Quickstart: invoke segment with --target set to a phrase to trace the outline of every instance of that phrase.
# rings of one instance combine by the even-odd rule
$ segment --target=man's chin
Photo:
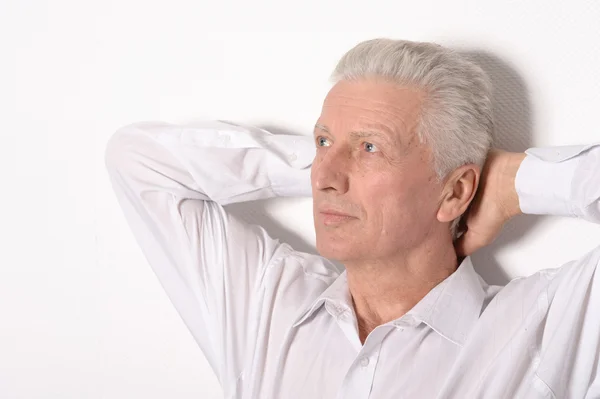
[[[317,239],[317,243],[316,248],[318,253],[323,257],[328,259],[337,261],[342,262],[350,260],[355,257],[354,254],[356,252],[356,248],[349,245],[349,243],[340,243],[342,242],[335,243],[329,242],[325,240],[321,240],[321,241]]]

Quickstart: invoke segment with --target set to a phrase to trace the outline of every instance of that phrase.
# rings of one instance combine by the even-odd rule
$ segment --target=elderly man
[[[600,247],[565,265],[538,265],[545,270],[502,286],[490,286],[475,272],[469,254],[492,241],[507,220],[521,213],[565,215],[600,223],[600,145],[533,148],[522,154],[490,149],[492,124],[489,82],[481,69],[448,49],[429,43],[376,39],[360,43],[344,55],[333,74],[334,84],[326,97],[312,137],[277,135],[253,126],[215,121],[183,126],[158,121],[138,122],[120,128],[107,143],[106,163],[117,198],[145,256],[215,372],[228,398],[600,398],[599,358],[600,332],[600,275],[595,272],[600,260]],[[321,256],[300,252],[270,236],[262,227],[241,222],[223,209],[225,204],[281,196],[308,196],[313,195],[317,251]],[[343,262],[345,270],[339,270],[329,259]]]

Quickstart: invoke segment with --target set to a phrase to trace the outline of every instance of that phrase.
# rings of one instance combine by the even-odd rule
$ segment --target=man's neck
[[[377,326],[399,318],[410,310],[430,291],[441,282],[451,275],[457,269],[458,264],[454,247],[448,245],[436,248],[420,248],[413,251],[409,254],[400,254],[394,259],[365,260],[360,262],[350,262],[346,264],[348,284],[357,317],[361,342],[364,342],[368,334]]]

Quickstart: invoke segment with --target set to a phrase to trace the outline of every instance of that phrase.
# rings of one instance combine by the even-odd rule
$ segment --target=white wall
[[[497,109],[502,146],[521,151],[529,146],[586,143],[600,140],[598,121],[600,98],[600,3],[595,0],[495,1],[456,0],[384,1],[304,1],[300,2],[152,1],[0,0],[0,113],[1,117],[0,174],[0,398],[222,398],[214,375],[137,247],[113,195],[103,165],[105,140],[120,126],[139,120],[162,120],[175,123],[207,118],[246,121],[285,131],[310,134],[328,87],[327,79],[338,58],[358,41],[379,36],[440,42],[474,55],[491,73],[499,91]],[[494,245],[473,256],[480,273],[493,283],[543,268],[557,266],[597,245],[600,228],[575,220],[524,216],[512,222]],[[275,233],[303,249],[312,249],[313,239],[310,199],[290,200],[259,205],[254,216]]]

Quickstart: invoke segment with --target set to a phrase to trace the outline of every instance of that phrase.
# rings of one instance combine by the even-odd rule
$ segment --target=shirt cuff
[[[308,197],[312,196],[310,176],[312,163],[316,153],[316,149],[313,136],[273,135],[268,137],[267,146],[272,153],[277,155],[270,158],[270,163],[268,166],[268,174],[271,184],[271,188],[276,196],[289,197]]]
[[[597,145],[597,144],[590,145],[531,148],[525,151],[527,155],[521,164],[515,179],[515,186],[519,199],[519,205],[522,212],[528,214],[547,214],[561,216],[577,216],[577,205],[572,197],[572,183],[583,152]]]

